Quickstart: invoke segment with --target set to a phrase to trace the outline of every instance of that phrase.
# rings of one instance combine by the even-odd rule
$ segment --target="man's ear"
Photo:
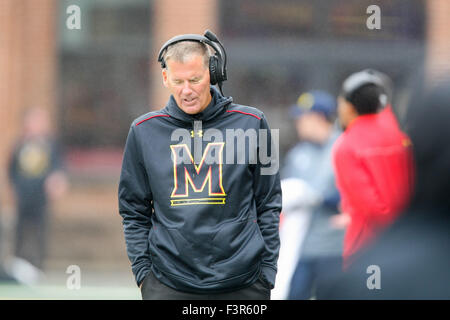
[[[358,112],[356,108],[351,102],[347,101],[345,102],[347,102],[347,106],[349,110],[350,113],[355,117],[359,116]]]
[[[163,70],[162,68],[162,73],[163,83],[166,88],[168,87],[168,71],[165,67]]]
[[[338,104],[341,108],[342,111],[347,114],[352,114],[356,113],[356,110],[352,103],[340,96],[338,98]]]

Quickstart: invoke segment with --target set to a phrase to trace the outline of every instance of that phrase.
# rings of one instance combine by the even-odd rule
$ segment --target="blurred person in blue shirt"
[[[337,270],[341,268],[342,258],[342,246],[345,227],[345,218],[338,214],[339,195],[335,182],[331,159],[331,152],[333,144],[341,132],[335,122],[336,114],[336,99],[326,92],[317,90],[304,93],[299,97],[297,103],[290,108],[291,116],[295,119],[297,132],[300,142],[288,153],[282,173],[283,178],[298,179],[302,184],[302,195],[297,196],[297,208],[309,211],[310,215],[308,228],[302,241],[298,260],[290,282],[289,292],[286,298],[294,300],[312,298],[320,284],[326,277],[330,270]]]

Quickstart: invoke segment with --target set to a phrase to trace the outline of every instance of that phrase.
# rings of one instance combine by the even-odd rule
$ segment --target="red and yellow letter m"
[[[224,142],[215,142],[213,143],[208,143],[199,164],[195,164],[194,160],[190,151],[186,144],[172,145],[171,146],[173,164],[174,186],[171,196],[171,206],[202,204],[225,204],[226,194],[223,187],[222,180],[222,165]],[[180,161],[180,151],[184,151],[190,161]],[[217,161],[206,161],[213,158]],[[204,188],[208,186],[207,192]]]

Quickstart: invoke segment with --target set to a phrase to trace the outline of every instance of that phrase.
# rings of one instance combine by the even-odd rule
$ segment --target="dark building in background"
[[[393,77],[399,96],[419,65],[423,65],[425,54],[425,6],[422,0],[365,1],[329,1],[283,0],[279,1],[261,0],[228,0],[218,2],[217,12],[211,12],[211,16],[217,16],[218,25],[216,30],[225,44],[228,54],[229,81],[225,85],[226,92],[245,104],[259,106],[273,119],[273,128],[281,128],[285,109],[293,103],[301,92],[312,89],[325,89],[337,95],[342,80],[349,74],[359,69],[370,67],[378,69]],[[59,95],[59,114],[61,131],[65,143],[75,148],[115,147],[121,148],[131,120],[150,109],[162,107],[162,101],[153,102],[152,82],[159,82],[159,66],[153,63],[149,50],[154,51],[159,48],[160,43],[155,43],[153,19],[158,1],[136,0],[132,1],[79,1],[82,12],[82,30],[76,31],[60,26],[59,56],[59,75],[61,91]],[[367,17],[366,8],[377,3],[381,9],[383,27],[379,30],[369,30],[366,26]],[[60,25],[64,23],[66,18],[65,5],[60,5]],[[180,24],[180,19],[175,16],[166,18],[172,22]],[[283,141],[291,140],[282,134]]]
[[[148,53],[150,46],[151,3],[147,0],[121,1],[78,1],[82,14],[82,30],[69,30],[65,26],[67,16],[66,9],[73,1],[61,1],[59,9],[60,24],[59,43],[59,70],[60,90],[58,99],[61,134],[65,144],[73,148],[122,148],[129,125],[136,115],[148,112],[149,71]]]
[[[419,67],[423,65],[425,57],[425,2],[420,0],[411,1],[405,0],[382,1],[366,0],[332,1],[282,0],[278,1],[262,0],[228,0],[220,2],[220,27],[229,55],[229,78],[233,79],[228,85],[228,92],[239,97],[240,101],[261,107],[272,121],[273,127],[286,128],[282,123],[289,123],[287,108],[295,102],[301,92],[314,89],[323,89],[337,95],[343,80],[351,73],[369,67],[385,72],[393,79],[396,85],[395,103],[402,99],[403,91]],[[371,15],[366,13],[367,7],[376,4],[381,8],[381,30],[369,30],[366,25],[367,18]],[[295,138],[291,129],[280,132],[281,155]]]

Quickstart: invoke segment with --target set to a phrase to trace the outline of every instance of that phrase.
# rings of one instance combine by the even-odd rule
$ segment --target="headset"
[[[213,48],[216,54],[210,56],[209,61],[209,65],[210,83],[213,85],[218,84],[220,90],[223,96],[222,85],[223,81],[227,80],[227,72],[226,67],[227,59],[225,50],[223,45],[218,39],[216,35],[209,30],[206,30],[203,36],[202,35],[192,34],[179,35],[172,38],[167,41],[161,48],[158,55],[158,62],[160,62],[163,69],[167,67],[163,57],[167,50],[169,46],[179,42],[186,41],[194,41],[206,44]]]
[[[388,76],[378,71],[371,69],[365,69],[351,75],[343,82],[341,95],[348,101],[351,101],[352,97],[357,90],[364,86],[369,84],[374,85],[382,89],[383,92],[380,96],[380,102],[382,106],[385,106],[392,94],[392,82]]]

